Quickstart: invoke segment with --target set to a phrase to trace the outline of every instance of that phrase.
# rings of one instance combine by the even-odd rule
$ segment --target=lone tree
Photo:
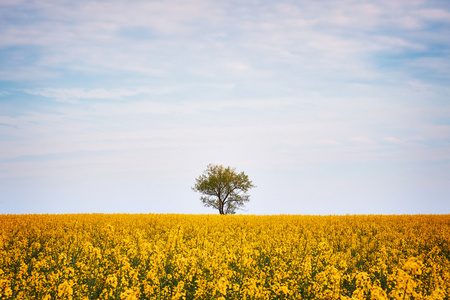
[[[217,165],[209,164],[203,174],[196,179],[195,185],[192,189],[205,195],[200,198],[205,207],[212,207],[219,210],[219,214],[235,214],[236,210],[241,206],[244,206],[244,202],[248,202],[250,195],[246,194],[250,188],[255,187],[244,172],[236,173],[235,168],[226,167],[225,169],[222,165]]]

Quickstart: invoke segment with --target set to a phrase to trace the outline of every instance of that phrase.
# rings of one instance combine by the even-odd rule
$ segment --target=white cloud
[[[394,137],[385,137],[383,140],[390,143],[397,144],[403,144],[404,142],[404,141],[398,138]]]
[[[365,144],[370,144],[374,142],[370,139],[365,137],[353,137],[349,139],[351,140],[349,141]]]
[[[324,3],[329,8],[324,10],[322,5],[307,3],[274,4],[274,8],[269,4],[258,6],[243,4],[236,7],[227,7],[219,2],[207,1],[181,2],[177,1],[125,3],[114,1],[107,4],[99,2],[63,4],[38,3],[36,9],[43,22],[7,24],[1,32],[3,46],[18,45],[34,45],[45,47],[39,62],[41,68],[65,65],[69,68],[95,73],[111,70],[120,70],[156,76],[169,76],[177,71],[171,60],[180,67],[177,57],[184,56],[182,66],[191,72],[211,64],[218,68],[212,51],[219,50],[218,55],[228,55],[236,60],[227,64],[232,72],[250,70],[252,65],[255,71],[262,71],[262,67],[256,68],[250,61],[262,56],[269,60],[279,60],[284,55],[287,62],[300,65],[309,73],[327,69],[357,75],[373,72],[365,60],[375,51],[394,51],[407,48],[419,49],[423,46],[405,36],[382,29],[386,20],[397,20],[404,12],[417,10],[420,5],[414,2],[403,6],[386,3],[363,3],[359,5],[344,3],[338,6]],[[119,33],[126,28],[142,28],[150,37],[125,41]],[[414,18],[444,17],[447,12],[441,9],[425,9]],[[206,36],[215,36],[217,41],[233,35],[233,42],[210,43]],[[9,10],[21,16],[19,12],[8,6]],[[251,11],[256,17],[251,16],[245,11]]]
[[[420,18],[429,21],[441,22],[448,23],[450,22],[450,13],[448,10],[440,9],[420,9],[415,12],[415,14]]]
[[[32,89],[24,90],[25,92],[33,95],[37,95],[45,97],[52,98],[59,102],[63,102],[76,103],[80,99],[119,99],[125,97],[134,96],[143,93],[158,93],[158,91],[153,91],[149,89],[144,88],[132,89],[95,89],[89,90],[82,88],[43,88],[41,89]]]
[[[250,65],[246,63],[236,62],[227,62],[226,64],[225,62],[225,67],[229,69],[234,72],[245,72],[252,71],[253,69]]]
[[[327,146],[337,146],[342,144],[338,141],[334,140],[319,140],[318,139],[317,144]]]

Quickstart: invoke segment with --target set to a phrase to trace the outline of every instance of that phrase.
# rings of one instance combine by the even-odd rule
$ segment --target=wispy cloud
[[[10,127],[13,128],[17,128],[17,126],[13,124],[5,123],[0,123],[0,126]]]
[[[52,98],[59,102],[63,102],[74,103],[81,99],[107,99],[111,100],[120,99],[124,97],[128,97],[137,95],[145,93],[156,94],[163,92],[163,89],[156,90],[152,90],[147,88],[127,89],[122,88],[116,89],[117,88],[107,89],[94,89],[90,90],[82,88],[44,88],[40,89],[28,89],[23,91],[29,94],[37,95],[49,98]]]
[[[370,144],[374,142],[370,139],[365,137],[353,137],[349,139],[350,141],[364,144]]]
[[[228,57],[236,59],[223,65],[222,71],[247,71],[251,66],[261,73],[267,63],[279,61],[301,66],[305,71],[314,74],[322,74],[325,70],[352,76],[378,74],[371,62],[371,56],[380,52],[393,53],[424,50],[426,46],[414,33],[425,30],[430,22],[445,22],[448,11],[443,8],[431,8],[420,2],[394,3],[385,2],[336,5],[332,2],[323,4],[290,2],[259,5],[248,3],[231,6],[219,2],[204,1],[135,2],[131,5],[116,1],[105,3],[98,2],[65,4],[36,3],[34,7],[27,9],[22,5],[3,4],[4,12],[16,22],[7,23],[1,28],[2,40],[0,44],[3,48],[14,46],[36,47],[37,61],[29,67],[38,67],[51,75],[50,69],[63,65],[67,68],[92,73],[126,71],[151,76],[172,76],[181,70],[187,74],[199,74],[196,70],[212,64],[216,71],[220,70],[220,57]],[[16,68],[13,64],[9,70],[12,78],[19,78]]]

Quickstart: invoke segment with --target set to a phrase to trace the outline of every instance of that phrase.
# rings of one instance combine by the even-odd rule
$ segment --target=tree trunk
[[[219,212],[222,216],[224,213],[224,207],[223,202],[220,198],[219,201]]]

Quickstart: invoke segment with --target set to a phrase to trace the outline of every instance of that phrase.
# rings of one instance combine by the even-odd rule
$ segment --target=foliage
[[[450,215],[378,216],[261,216],[175,215],[86,215],[0,215],[0,299],[232,299],[450,299]]]
[[[250,188],[255,187],[244,172],[236,173],[235,169],[233,168],[210,164],[201,176],[196,179],[196,183],[192,190],[202,193],[206,196],[201,196],[201,200],[206,207],[212,207],[219,210],[219,214],[234,214],[239,207],[244,205],[244,202],[249,202],[249,196],[247,193]]]

